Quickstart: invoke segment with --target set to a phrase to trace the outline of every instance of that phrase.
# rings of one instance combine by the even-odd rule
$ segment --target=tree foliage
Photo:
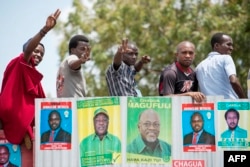
[[[107,96],[108,94],[105,76],[105,72],[107,68],[112,62],[116,46],[121,43],[122,38],[127,38],[131,41],[135,42],[139,48],[139,55],[150,55],[152,60],[150,64],[146,65],[142,71],[137,76],[137,80],[144,96],[151,96],[158,95],[157,89],[160,71],[167,65],[173,62],[176,45],[183,40],[187,40],[191,41],[196,45],[197,51],[196,58],[194,62],[194,66],[204,59],[211,50],[210,41],[211,35],[216,32],[224,32],[232,36],[235,50],[232,55],[237,68],[237,72],[244,89],[246,91],[246,85],[247,73],[250,66],[249,56],[250,48],[250,6],[247,0],[229,0],[214,4],[207,0],[186,1],[182,0],[178,1],[174,0],[152,0],[148,1],[142,0],[102,0],[90,1],[94,6],[90,9],[80,0],[73,0],[72,7],[72,12],[70,13],[66,22],[60,22],[57,31],[61,33],[64,37],[59,46],[59,52],[61,60],[66,56],[68,52],[67,47],[70,37],[76,34],[84,34],[90,38],[92,49],[91,53],[92,61],[83,66],[85,75],[87,82],[88,96]]]

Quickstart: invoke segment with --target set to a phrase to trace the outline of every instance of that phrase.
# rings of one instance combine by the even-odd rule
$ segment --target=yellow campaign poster
[[[171,164],[171,153],[172,135],[171,109],[171,99],[163,97],[142,97],[144,98],[136,97],[128,97],[127,119],[127,146],[126,150],[127,154],[127,163],[142,164]]]
[[[120,102],[119,97],[106,97],[104,98],[99,98],[83,100],[77,100],[78,122],[79,145],[80,149],[80,159],[81,167],[94,166],[113,164],[121,164],[121,115]]]

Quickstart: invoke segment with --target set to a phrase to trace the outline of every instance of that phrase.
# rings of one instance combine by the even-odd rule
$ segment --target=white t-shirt
[[[72,70],[69,66],[72,62],[78,60],[79,58],[75,55],[69,55],[71,56],[67,56],[61,63],[57,74],[56,89],[57,93],[57,97],[83,97],[85,96],[86,82],[80,67],[78,70]]]

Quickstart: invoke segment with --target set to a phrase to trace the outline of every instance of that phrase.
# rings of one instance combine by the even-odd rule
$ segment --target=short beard
[[[229,130],[233,131],[234,130],[235,130],[237,126],[236,126],[233,128],[229,127]]]

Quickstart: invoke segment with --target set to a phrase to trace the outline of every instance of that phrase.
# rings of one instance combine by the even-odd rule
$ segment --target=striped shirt
[[[137,85],[134,77],[136,73],[134,66],[129,66],[122,62],[118,70],[115,70],[113,66],[113,64],[109,66],[106,72],[106,79],[109,91],[110,96],[138,96],[136,89],[137,89]]]

